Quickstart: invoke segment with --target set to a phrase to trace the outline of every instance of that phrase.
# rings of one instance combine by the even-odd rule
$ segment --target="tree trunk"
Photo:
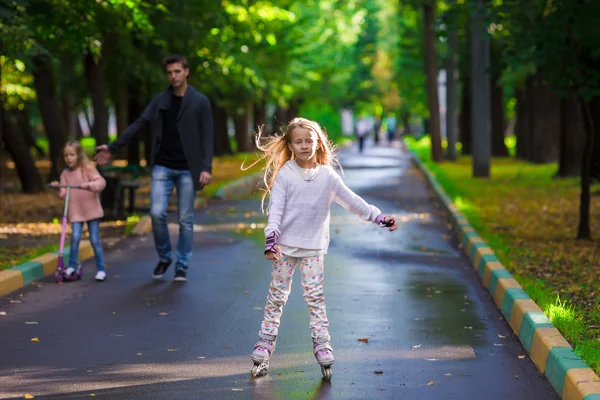
[[[580,106],[576,98],[570,96],[561,100],[560,125],[560,145],[559,168],[557,174],[558,177],[577,177],[581,175],[581,160],[585,138],[584,124]]]
[[[402,115],[403,131],[403,135],[409,135],[413,132],[412,131],[410,123],[410,113],[407,111],[405,111]]]
[[[590,196],[591,174],[591,160],[594,143],[594,123],[591,115],[589,103],[585,101],[582,97],[578,95],[578,101],[583,115],[585,138],[584,147],[582,157],[580,187],[581,187],[580,200],[579,221],[577,235],[577,239],[586,239],[591,240],[590,217]]]
[[[249,114],[247,106],[246,108],[238,110],[234,118],[234,124],[235,136],[237,144],[237,149],[238,153],[242,153],[249,152],[252,148],[248,127],[248,120]]]
[[[101,55],[97,63],[94,59],[94,55],[89,51],[84,57],[84,66],[86,79],[92,102],[94,114],[94,123],[91,132],[98,145],[108,143],[108,133],[109,115],[108,108],[106,104],[105,89],[103,67],[103,60]]]
[[[254,103],[253,112],[253,124],[252,128],[258,132],[260,128],[261,133],[266,129],[267,119],[266,101],[264,99],[258,101]]]
[[[505,157],[509,156],[509,153],[505,143],[506,120],[505,119],[504,92],[503,87],[498,83],[502,73],[497,72],[493,74],[491,86],[491,124],[492,146],[492,156],[497,157]]]
[[[67,130],[66,134],[70,140],[80,140],[79,134],[78,123],[76,109],[76,100],[75,95],[70,88],[62,88],[62,96],[64,120],[65,126]]]
[[[558,161],[559,157],[560,127],[560,108],[561,102],[559,96],[551,91],[538,80],[534,87],[530,105],[530,109],[533,114],[530,138],[531,147],[527,159],[532,162],[537,163],[552,163]]]
[[[285,124],[287,124],[293,119],[297,117],[298,117],[299,108],[300,104],[299,100],[295,99],[291,101],[289,106],[286,110],[285,115]]]
[[[27,143],[22,132],[19,132],[16,116],[12,112],[4,110],[0,102],[0,117],[2,125],[2,130],[5,134],[3,136],[3,140],[6,146],[8,152],[16,166],[17,172],[20,180],[23,193],[37,193],[45,189],[42,179],[31,155],[30,148]]]
[[[590,102],[590,112],[591,112],[594,129],[594,140],[592,154],[591,177],[593,179],[600,180],[600,97],[596,96]]]
[[[423,4],[424,24],[425,58],[426,82],[428,99],[429,119],[429,131],[431,142],[432,160],[440,163],[443,159],[443,155],[441,142],[440,121],[440,116],[437,83],[438,70],[437,67],[435,34],[433,30],[433,26],[435,19],[435,0],[428,0]]]
[[[217,101],[211,99],[214,128],[214,152],[216,156],[219,156],[233,153],[228,135],[227,118],[228,118],[226,110],[219,105]]]
[[[446,70],[446,127],[448,147],[447,148],[447,156],[449,160],[456,161],[457,157],[456,149],[457,135],[457,75],[457,59],[458,55],[457,36],[457,32],[455,27],[449,27],[448,36],[448,56]]]
[[[273,115],[272,120],[272,134],[276,134],[280,132],[281,127],[285,125],[286,123],[286,111],[283,107],[277,106]]]
[[[39,54],[32,57],[33,67],[34,85],[36,92],[38,105],[43,122],[45,132],[49,142],[51,165],[48,180],[52,181],[58,179],[60,174],[57,167],[57,162],[62,156],[62,150],[66,140],[64,122],[59,99],[57,95],[55,78],[51,59],[47,56],[43,54]]]
[[[129,89],[130,97],[129,95],[127,103],[128,113],[128,125],[129,125],[136,121],[144,110],[143,106],[140,103],[140,93],[138,85],[131,85]],[[127,147],[127,160],[129,165],[139,164],[141,156],[140,151],[140,145],[142,132],[139,133],[131,142]],[[148,130],[147,127],[142,130]]]
[[[45,153],[43,149],[37,144],[34,136],[30,122],[30,111],[29,106],[25,106],[23,110],[15,110],[11,111],[16,119],[16,123],[18,127],[17,131],[21,133],[27,145],[31,150],[32,146],[36,151],[39,158],[45,157]]]
[[[122,134],[127,128],[129,124],[129,94],[127,90],[126,86],[119,86],[116,92],[115,97],[113,101],[115,107],[116,127],[117,131],[117,135]],[[126,158],[127,154],[126,149],[122,149],[117,152],[117,158]]]
[[[478,5],[478,10],[474,11],[471,18],[471,92],[472,100],[471,121],[473,137],[472,158],[472,171],[474,177],[490,177],[491,158],[491,79],[489,74],[490,66],[490,42],[485,36],[483,8],[483,1],[479,0]]]
[[[461,108],[459,118],[459,136],[462,147],[461,154],[466,155],[471,155],[472,151],[472,138],[471,115],[471,81],[469,75],[463,79],[463,86],[461,100]]]
[[[526,159],[526,154],[527,140],[529,133],[528,124],[529,122],[527,118],[528,114],[527,101],[527,88],[522,89],[517,89],[515,93],[516,101],[515,120],[516,154],[516,158],[521,159]]]

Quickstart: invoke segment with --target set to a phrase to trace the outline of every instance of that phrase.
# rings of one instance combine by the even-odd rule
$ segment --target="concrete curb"
[[[536,303],[532,300],[504,266],[499,261],[492,250],[473,228],[447,195],[431,173],[416,154],[412,153],[415,163],[425,176],[431,187],[444,205],[460,238],[463,249],[500,310],[529,354],[539,371],[545,376],[561,398],[567,400],[600,400],[600,379],[590,367],[577,354]]]
[[[58,257],[58,251],[48,253],[18,265],[6,270],[0,271],[0,296],[8,294],[29,284],[34,281],[53,274],[56,270]],[[80,242],[79,255],[80,262],[93,257],[93,250],[89,240],[83,240]],[[63,259],[68,260],[69,254],[69,249],[67,246],[64,250]]]
[[[263,178],[264,171],[261,171],[244,177],[229,183],[217,190],[213,197],[222,200],[228,200],[233,198],[252,194],[259,188]]]

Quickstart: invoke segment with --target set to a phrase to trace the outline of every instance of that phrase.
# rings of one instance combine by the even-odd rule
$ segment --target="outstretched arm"
[[[280,172],[276,178],[271,190],[268,209],[269,213],[267,226],[265,228],[266,243],[265,250],[266,259],[273,260],[279,259],[280,254],[279,241],[281,222],[285,208],[286,188],[286,183]]]

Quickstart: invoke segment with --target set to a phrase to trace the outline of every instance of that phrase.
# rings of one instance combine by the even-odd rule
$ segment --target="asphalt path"
[[[336,205],[332,209],[330,249],[325,262],[325,293],[335,358],[331,383],[324,382],[312,351],[307,310],[301,295],[298,271],[283,316],[277,346],[268,376],[250,380],[250,354],[257,337],[270,279],[270,263],[263,258],[265,217],[260,213],[260,200],[210,201],[207,208],[197,212],[193,256],[187,283],[172,282],[172,268],[160,282],[150,278],[157,260],[151,236],[125,239],[106,251],[108,279],[102,283],[94,282],[94,259],[84,262],[84,280],[58,285],[48,278],[0,299],[0,349],[0,398],[21,398],[28,393],[36,398],[181,399],[506,399],[549,400],[558,398],[547,381],[536,369],[460,249],[441,208],[407,154],[397,147],[371,146],[361,155],[351,146],[340,153],[347,185],[369,202],[399,219],[399,229],[393,233],[363,221]],[[173,243],[177,236],[176,214],[171,215]]]

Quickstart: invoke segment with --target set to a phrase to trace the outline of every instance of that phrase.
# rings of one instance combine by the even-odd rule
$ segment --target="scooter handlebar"
[[[84,188],[82,186],[78,185],[54,185],[48,184],[47,186],[50,188],[67,188],[76,189],[80,189],[84,190]]]

